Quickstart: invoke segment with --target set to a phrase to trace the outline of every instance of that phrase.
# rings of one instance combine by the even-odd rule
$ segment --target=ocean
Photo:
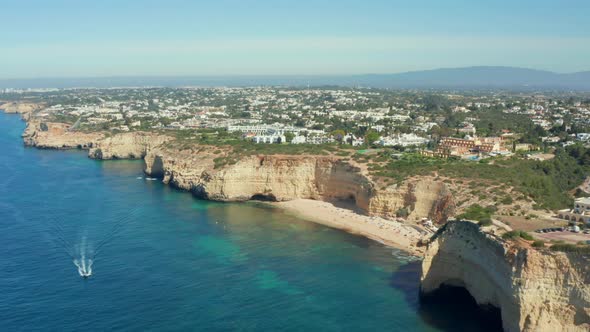
[[[491,329],[458,302],[421,304],[418,298],[420,264],[411,256],[367,239],[296,218],[262,203],[219,203],[200,200],[156,181],[146,180],[142,172],[143,161],[97,161],[88,159],[84,151],[50,151],[24,147],[20,136],[25,126],[18,116],[0,113],[0,329],[4,331],[77,331],[86,330],[165,331],[218,330],[261,331],[474,331]],[[81,277],[74,260],[80,261],[83,254],[86,273],[92,260],[92,275],[86,279]]]

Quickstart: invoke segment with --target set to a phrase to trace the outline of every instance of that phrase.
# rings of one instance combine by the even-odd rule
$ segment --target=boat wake
[[[92,265],[93,261],[91,259],[87,259],[84,257],[82,257],[79,259],[74,260],[74,264],[77,266],[79,275],[84,278],[89,278],[92,274]]]
[[[115,238],[117,234],[121,231],[126,224],[135,219],[138,208],[127,210],[124,214],[115,217],[112,226],[100,240],[94,243],[87,240],[87,231],[82,231],[82,235],[74,246],[68,239],[66,235],[68,233],[61,221],[57,219],[49,220],[50,232],[53,235],[51,239],[54,244],[64,249],[67,254],[72,260],[73,264],[77,267],[78,274],[83,278],[89,278],[93,273],[93,265],[102,249]]]
[[[78,249],[79,257],[73,260],[74,264],[78,268],[78,272],[81,277],[86,278],[90,277],[92,274],[92,269],[93,259],[87,257],[87,251],[89,248],[87,245],[86,237],[84,236],[80,245]]]

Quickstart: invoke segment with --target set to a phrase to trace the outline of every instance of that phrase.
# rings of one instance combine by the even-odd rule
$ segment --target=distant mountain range
[[[261,85],[318,86],[329,85],[403,89],[501,89],[524,90],[577,90],[590,91],[590,71],[564,74],[531,69],[510,67],[481,66],[477,67],[451,68],[409,72],[393,74],[375,74],[331,76],[198,76],[172,77],[115,77],[93,78],[60,78],[20,79],[0,80],[0,88],[28,88],[119,87],[164,86],[168,87],[191,86],[252,86]]]
[[[393,88],[492,88],[509,89],[514,88],[537,89],[561,89],[590,90],[590,71],[564,74],[531,69],[510,67],[493,67],[474,67],[439,69],[422,71],[416,71],[396,74],[374,75],[361,75],[358,80],[371,86]]]

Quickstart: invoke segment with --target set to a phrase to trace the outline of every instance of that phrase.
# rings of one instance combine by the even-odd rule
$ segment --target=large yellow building
[[[450,155],[455,156],[461,156],[470,153],[482,153],[499,152],[504,150],[501,137],[477,137],[466,139],[447,137],[441,139],[439,145],[432,155],[446,157]]]

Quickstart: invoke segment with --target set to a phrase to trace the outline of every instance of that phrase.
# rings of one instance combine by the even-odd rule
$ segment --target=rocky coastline
[[[450,221],[431,237],[410,225],[395,221],[397,212],[401,209],[408,210],[407,220],[431,219],[442,224],[454,214],[454,198],[446,184],[433,176],[413,177],[401,184],[385,187],[379,186],[358,166],[337,156],[297,155],[250,155],[228,164],[219,165],[214,161],[225,153],[223,149],[200,146],[181,148],[172,143],[173,137],[163,134],[147,132],[107,133],[85,133],[72,130],[68,124],[45,122],[32,117],[30,111],[19,112],[28,125],[22,137],[27,146],[51,149],[86,149],[92,159],[144,159],[146,175],[161,178],[164,183],[189,192],[203,199],[230,202],[235,201],[262,200],[274,202],[278,205],[290,203],[292,212],[299,213],[312,206],[314,202],[344,201],[357,212],[358,220],[342,214],[342,218],[335,217],[311,220],[381,241],[424,257],[422,265],[421,290],[426,295],[445,285],[465,287],[479,304],[500,308],[505,331],[590,331],[590,271],[587,257],[580,254],[558,253],[532,248],[527,244],[507,242],[495,235],[495,228],[484,229],[470,222]]]
[[[72,130],[69,124],[46,122],[23,114],[23,119],[28,123],[23,135],[24,145],[46,149],[87,149],[89,158],[101,160],[124,159],[143,159],[145,175],[161,178],[163,182],[175,188],[189,192],[202,199],[226,202],[238,202],[252,200],[260,200],[270,202],[284,202],[298,200],[311,200],[321,202],[343,202],[352,208],[354,218],[360,223],[352,223],[348,220],[332,220],[329,215],[324,218],[308,218],[304,212],[305,207],[297,209],[292,206],[285,210],[316,222],[364,236],[407,251],[420,256],[423,249],[418,245],[429,235],[427,231],[396,221],[396,212],[403,208],[411,212],[407,219],[416,220],[427,218],[443,221],[453,212],[452,199],[445,185],[431,177],[417,178],[398,186],[381,189],[359,168],[334,156],[300,155],[256,155],[246,156],[235,163],[216,167],[214,160],[220,156],[219,152],[209,146],[193,146],[189,149],[181,149],[172,144],[173,138],[165,134],[146,132],[133,132],[110,134],[98,132],[86,133]],[[383,221],[375,227],[371,226],[376,217]],[[286,208],[278,203],[278,208]]]
[[[526,243],[506,241],[473,223],[464,221],[450,221],[432,238],[427,246],[422,264],[421,291],[425,294],[431,293],[443,285],[465,287],[480,305],[489,305],[500,309],[504,331],[590,331],[590,267],[588,263],[590,258],[581,253],[566,253],[532,248]]]

